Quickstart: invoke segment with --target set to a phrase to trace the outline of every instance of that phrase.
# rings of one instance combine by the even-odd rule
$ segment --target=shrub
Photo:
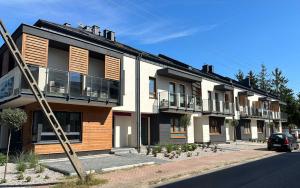
[[[194,144],[190,144],[192,145],[193,151],[197,149],[198,147],[198,145],[193,143]]]
[[[32,178],[29,176],[27,176],[25,180],[27,181],[25,182],[31,182]]]
[[[0,153],[0,166],[3,166],[6,162],[6,156],[4,154]]]
[[[2,179],[0,182],[0,184],[6,183],[8,181],[6,179]]]
[[[183,144],[182,146],[181,144],[181,149],[183,152],[187,152],[188,150],[188,144]]]
[[[166,147],[167,153],[171,153],[174,149],[174,144],[167,144]]]
[[[45,179],[49,179],[51,178],[47,175],[43,178]]]
[[[25,171],[27,167],[26,163],[22,161],[21,161],[17,163],[16,170],[19,172],[25,172]]]
[[[35,170],[36,173],[43,173],[45,171],[45,167],[41,165],[38,165]]]
[[[24,158],[26,162],[30,163],[29,164],[30,169],[31,168],[35,168],[38,164],[39,159],[38,157],[34,152],[30,151],[31,152],[26,153]]]
[[[20,173],[19,174],[17,177],[18,180],[23,180],[24,178],[24,176],[22,172]]]
[[[156,145],[155,148],[157,152],[157,153],[161,153],[162,151],[162,146],[160,145]]]

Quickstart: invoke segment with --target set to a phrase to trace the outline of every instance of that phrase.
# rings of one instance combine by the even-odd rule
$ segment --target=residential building
[[[40,20],[33,26],[22,24],[12,35],[44,94],[76,151],[108,151],[113,148],[132,147],[138,148],[143,145],[215,142],[226,142],[234,140],[235,131],[237,139],[249,140],[266,138],[272,131],[281,131],[281,125],[285,116],[280,110],[283,103],[279,101],[277,96],[252,88],[247,81],[241,83],[215,73],[213,66],[205,65],[199,70],[162,54],[153,55],[117,42],[113,31],[104,30],[103,35],[98,26],[74,28],[67,24],[62,25]],[[39,154],[61,153],[63,151],[24,80],[19,69],[9,53],[5,45],[0,48],[1,75],[0,82],[0,108],[15,107],[23,108],[27,113],[29,118],[22,130],[14,133],[12,144],[15,149],[26,150],[32,149]],[[0,148],[6,148],[7,129],[1,126]],[[181,123],[185,116],[190,118],[190,122],[186,127]],[[230,124],[234,120],[239,120],[239,124],[236,128]],[[276,126],[271,126],[271,121]]]

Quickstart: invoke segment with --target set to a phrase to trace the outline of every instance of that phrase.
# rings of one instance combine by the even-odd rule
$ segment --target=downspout
[[[135,66],[136,82],[135,90],[136,92],[135,102],[136,112],[135,114],[137,130],[137,149],[140,154],[141,148],[141,137],[140,139],[141,131],[141,120],[140,103],[140,60],[142,56],[141,52],[138,56],[136,56]]]

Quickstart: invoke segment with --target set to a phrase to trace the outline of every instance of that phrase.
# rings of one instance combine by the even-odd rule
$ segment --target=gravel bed
[[[22,174],[24,175],[24,179],[22,180],[18,180],[17,176],[18,178],[19,173],[16,169],[16,164],[12,163],[8,163],[6,179],[7,179],[7,182],[2,184],[0,184],[0,186],[5,186],[10,187],[8,186],[25,185],[44,184],[48,184],[55,183],[62,179],[63,177],[63,175],[59,173],[52,171],[46,168],[45,168],[44,172],[40,173],[36,173],[34,169],[26,169],[26,171]],[[0,180],[4,179],[3,178],[5,166],[0,166]],[[31,177],[31,181],[30,182],[26,182],[26,177],[27,177],[29,176]],[[46,179],[45,176],[48,176],[49,178],[50,179]]]
[[[198,147],[196,150],[188,152],[181,152],[181,154],[176,154],[176,153],[174,150],[173,153],[174,157],[173,158],[165,157],[165,154],[166,152],[164,148],[161,153],[157,153],[157,157],[156,158],[169,161],[175,161],[191,159],[200,157],[209,156],[219,155],[220,153],[224,153],[233,152],[233,151],[221,149],[217,149],[217,150],[215,153],[212,148],[206,148],[202,149],[202,147]],[[146,152],[144,151],[140,154],[145,155],[146,155]],[[188,156],[188,153],[191,153],[191,156]],[[149,156],[153,156],[151,153]]]

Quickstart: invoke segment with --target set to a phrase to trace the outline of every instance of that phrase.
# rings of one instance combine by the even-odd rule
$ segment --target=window
[[[82,132],[82,114],[79,112],[54,112],[54,113],[62,128],[66,134],[69,140],[78,141],[80,141]],[[43,111],[35,111],[33,115],[33,142],[42,142],[40,141],[49,142],[58,141],[56,136],[52,129],[52,128],[48,123],[46,118],[42,112]]]
[[[181,84],[179,87],[180,97],[180,107],[185,107],[185,86]]]
[[[209,122],[210,134],[221,134],[221,131],[222,121],[216,118],[210,118]]]
[[[251,129],[250,122],[249,121],[245,121],[244,124],[244,134],[251,134]]]
[[[175,91],[176,91],[175,87],[175,83],[170,82],[169,85],[169,94],[170,106],[177,106],[176,103],[176,96]]]
[[[156,98],[156,79],[152,77],[149,77],[149,97],[152,98]]]
[[[262,121],[257,121],[257,129],[258,133],[263,133],[264,127],[264,122]]]
[[[239,111],[240,110],[239,107],[238,97],[235,97],[236,111]]]
[[[179,118],[172,118],[170,119],[171,129],[171,133],[175,133],[186,132],[186,128],[184,126],[180,125],[180,123]]]

